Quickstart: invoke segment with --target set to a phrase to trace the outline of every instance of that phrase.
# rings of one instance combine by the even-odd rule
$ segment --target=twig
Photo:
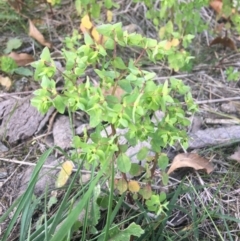
[[[199,101],[195,101],[196,104],[206,104],[211,103],[224,102],[236,100],[240,100],[240,97],[231,97],[227,98],[217,99],[207,100]]]
[[[21,161],[10,159],[4,158],[0,158],[0,161],[2,161],[14,163],[22,165],[34,166],[38,165],[35,163],[28,162],[22,161]],[[43,165],[43,168],[56,169],[61,170],[61,167],[54,166],[50,165]],[[90,174],[93,172],[85,170],[81,170],[80,172],[84,174]],[[76,168],[71,171],[76,172],[77,172],[78,168],[77,170]],[[97,172],[96,172],[93,174],[97,174]]]

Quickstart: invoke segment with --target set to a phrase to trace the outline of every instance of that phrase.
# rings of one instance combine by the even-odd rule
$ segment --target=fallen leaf
[[[56,187],[59,188],[65,185],[69,178],[72,172],[74,165],[72,161],[66,161],[62,164],[61,169],[58,175],[58,177],[56,183]]]
[[[118,86],[117,85],[116,91],[115,89],[114,96],[115,96],[120,100],[121,100],[121,96],[126,93],[125,92],[125,91]],[[113,92],[114,87],[109,88],[108,90],[104,91],[104,95],[107,96],[108,95],[112,95],[112,90]]]
[[[23,2],[20,0],[8,0],[8,4],[9,4],[18,12],[20,12],[22,9]]]
[[[3,77],[1,74],[0,77],[0,85],[1,85],[8,91],[10,88],[12,84],[12,82],[10,78],[8,77]]]
[[[208,174],[212,172],[214,168],[213,167],[211,163],[206,159],[202,157],[201,158],[198,154],[192,153],[181,153],[183,154],[178,154],[174,159],[167,173],[168,174],[172,173],[174,171],[179,168],[188,167],[190,167],[196,170],[203,170],[207,172]]]
[[[29,18],[29,36],[33,38],[39,42],[40,44],[49,48],[51,48],[51,43],[47,42],[44,37],[40,32],[35,26],[31,20]]]
[[[221,17],[225,18],[226,20],[227,18],[222,12],[223,4],[222,0],[213,0],[212,2],[211,0],[209,4],[215,12],[221,15]],[[232,14],[236,13],[236,10],[233,8],[231,12],[232,12]]]
[[[86,29],[91,29],[93,25],[91,21],[90,20],[89,15],[86,15],[82,18],[81,23]]]
[[[134,191],[135,193],[138,192],[140,190],[140,186],[138,182],[133,180],[130,180],[128,183],[128,187],[129,191],[133,193]]]
[[[215,12],[220,13],[221,13],[223,4],[221,0],[215,0],[210,2],[210,6],[212,7]]]
[[[233,154],[229,157],[227,158],[230,159],[234,160],[240,163],[240,147],[238,147],[238,149],[233,153],[235,154]]]
[[[15,60],[15,62],[16,62],[18,66],[24,66],[28,64],[33,62],[34,60],[33,56],[25,53],[21,53],[19,54],[15,52],[11,52],[8,56]]]
[[[221,37],[219,36],[217,37],[211,41],[210,46],[214,45],[219,44],[223,45],[226,49],[227,47],[233,50],[237,50],[237,48],[233,40],[227,37]]]

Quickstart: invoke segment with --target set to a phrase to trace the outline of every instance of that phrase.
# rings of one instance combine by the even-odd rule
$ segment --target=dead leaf
[[[210,6],[212,7],[215,12],[220,13],[221,13],[223,4],[221,0],[215,0],[210,2]]]
[[[51,48],[51,43],[47,42],[44,37],[40,32],[35,26],[31,20],[29,18],[29,36],[33,38],[39,42],[40,44],[49,48]]]
[[[118,86],[117,85],[116,91],[115,89],[114,96],[115,96],[120,100],[121,100],[121,96],[126,93],[125,92],[125,91]],[[112,95],[112,90],[113,92],[114,87],[111,87],[111,88],[105,91],[104,90],[104,95],[107,96],[108,95]]]
[[[0,85],[1,85],[8,91],[10,88],[12,84],[12,82],[10,78],[8,77],[3,77],[1,74],[0,77]]]
[[[65,161],[62,165],[61,170],[58,175],[58,177],[56,183],[56,187],[59,188],[65,185],[69,178],[72,172],[74,165],[72,161]]]
[[[233,154],[229,157],[227,158],[230,159],[234,160],[240,163],[240,147],[238,147],[238,149],[233,153],[235,154]]]
[[[216,13],[220,14],[221,16],[222,17],[226,19],[231,16],[226,17],[222,12],[223,4],[222,0],[214,0],[209,3],[209,4],[213,9]],[[231,12],[232,12],[232,14],[236,13],[236,10],[233,8]]]
[[[113,15],[112,11],[108,10],[107,11],[107,22],[112,22],[113,16]]]
[[[94,27],[91,32],[91,36],[92,36],[96,43],[100,43],[99,42],[101,38],[100,34],[98,32],[95,27]]]
[[[224,48],[228,48],[227,47],[233,50],[237,50],[237,48],[233,40],[227,37],[221,37],[219,36],[217,37],[211,41],[210,45],[208,46],[210,46],[214,45],[219,44],[223,45]]]
[[[128,188],[130,192],[135,193],[133,192],[138,192],[140,190],[140,186],[138,182],[133,180],[130,180],[128,183]]]
[[[81,25],[82,25],[87,29],[91,29],[93,26],[92,22],[90,20],[89,15],[85,15],[82,19],[81,21]]]
[[[178,154],[174,159],[171,166],[168,171],[167,174],[169,174],[176,170],[176,169],[186,167],[190,167],[196,170],[203,170],[207,172],[208,174],[212,172],[214,168],[213,167],[211,163],[206,159],[202,157],[201,158],[198,154],[192,153],[181,153],[183,154]]]
[[[8,4],[9,4],[19,13],[22,9],[23,2],[20,0],[8,0]]]
[[[25,53],[21,53],[19,54],[15,52],[11,52],[8,56],[15,60],[15,62],[16,62],[18,66],[24,66],[28,64],[33,62],[34,60],[33,56]]]

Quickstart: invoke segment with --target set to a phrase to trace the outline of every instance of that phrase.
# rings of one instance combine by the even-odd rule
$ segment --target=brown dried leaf
[[[23,2],[20,0],[8,0],[8,4],[9,4],[19,13],[22,9]]]
[[[120,100],[121,100],[121,96],[126,93],[125,92],[125,91],[118,86],[117,85],[116,91],[115,89],[114,96],[115,96]],[[104,94],[105,96],[110,95],[112,95],[112,90],[113,92],[114,87],[111,87],[111,88],[105,91]]]
[[[210,6],[212,7],[215,12],[219,13],[223,10],[222,9],[223,4],[221,0],[215,0],[210,2]]]
[[[12,82],[10,78],[8,77],[3,77],[1,74],[0,77],[0,85],[1,85],[8,91],[10,88],[12,84]]]
[[[214,0],[209,3],[209,4],[213,9],[216,13],[220,14],[221,16],[222,17],[226,19],[230,16],[226,17],[222,12],[223,4],[222,0]],[[232,14],[236,13],[236,10],[233,8],[231,12],[232,12]]]
[[[15,60],[15,62],[16,62],[18,66],[24,66],[34,61],[34,60],[33,56],[25,53],[21,53],[19,54],[15,52],[11,52],[8,56]]]
[[[47,42],[44,37],[35,26],[31,20],[29,18],[29,36],[33,38],[39,42],[40,44],[49,48],[51,48],[51,43]]]
[[[183,154],[178,154],[174,159],[171,166],[168,171],[167,174],[169,174],[176,170],[176,169],[184,167],[190,167],[196,170],[203,170],[207,172],[208,174],[212,172],[214,168],[213,167],[211,163],[206,159],[201,157],[197,154],[193,153],[181,153]]]
[[[217,37],[211,41],[210,46],[218,44],[220,44],[224,46],[226,48],[228,47],[233,50],[237,50],[237,48],[233,40],[227,37],[223,37],[223,38],[219,36]]]
[[[238,149],[234,152],[235,153],[231,155],[228,159],[231,159],[236,161],[240,163],[240,147],[238,147]]]

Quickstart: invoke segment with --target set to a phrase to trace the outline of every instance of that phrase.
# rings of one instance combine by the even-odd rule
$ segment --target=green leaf
[[[97,27],[97,29],[98,33],[104,36],[110,37],[112,33],[113,27],[113,25],[109,24],[103,24],[105,25],[101,25]]]
[[[162,175],[162,181],[164,186],[166,186],[168,183],[169,179],[169,175],[167,173],[163,172]]]
[[[128,93],[132,92],[132,87],[130,81],[126,79],[121,79],[123,80],[119,80],[118,83],[121,88]]]
[[[139,152],[137,154],[137,159],[141,161],[145,159],[146,159],[147,155],[148,155],[149,149],[146,147],[142,147],[144,148],[141,148]]]
[[[131,163],[130,159],[126,154],[122,153],[118,156],[117,161],[117,166],[120,171],[124,173],[125,173],[129,172],[131,167]]]
[[[17,65],[15,61],[11,58],[7,56],[3,56],[1,57],[0,58],[0,70],[4,71],[3,72],[12,74],[18,66]]]
[[[131,236],[135,236],[140,237],[144,232],[144,230],[138,225],[133,222],[125,229],[121,229],[121,230],[116,226],[112,229],[109,231],[110,239],[107,240],[109,241],[117,241],[130,240]]]
[[[96,19],[99,18],[101,9],[101,3],[93,3],[91,7],[91,13],[92,17]]]
[[[77,12],[78,15],[81,15],[82,9],[82,7],[81,0],[76,0],[75,3],[75,8]]]
[[[114,67],[119,69],[124,70],[127,68],[125,64],[122,59],[123,58],[117,57],[113,60],[113,65]]]
[[[49,48],[45,47],[42,52],[40,56],[42,58],[40,59],[48,62],[51,60],[51,56],[50,53]]]
[[[56,108],[59,113],[63,114],[65,110],[65,105],[63,97],[62,97],[59,95],[58,95],[54,98],[53,103],[54,107]]]
[[[93,45],[94,43],[93,39],[91,37],[88,33],[84,33],[84,41],[86,45]]]
[[[130,34],[128,36],[128,44],[134,46],[138,46],[140,42],[141,42],[143,38],[142,35],[134,33]]]
[[[9,53],[14,49],[18,49],[20,46],[21,48],[22,42],[20,39],[16,38],[13,38],[11,39],[7,42],[7,46],[4,52],[7,54]]]
[[[104,6],[108,9],[110,9],[112,6],[113,5],[112,0],[104,0]]]
[[[165,170],[169,163],[169,160],[166,154],[161,154],[158,159],[158,164],[160,169],[161,168],[163,170]]]
[[[140,165],[136,163],[132,163],[131,166],[131,170],[130,168],[129,174],[133,176],[138,176],[142,173],[143,169],[144,168]]]
[[[29,69],[24,67],[20,67],[16,69],[15,68],[14,73],[24,76],[33,76],[33,72]]]
[[[115,46],[114,40],[112,38],[108,38],[104,44],[104,47],[107,49],[113,50],[114,48],[114,44]]]

